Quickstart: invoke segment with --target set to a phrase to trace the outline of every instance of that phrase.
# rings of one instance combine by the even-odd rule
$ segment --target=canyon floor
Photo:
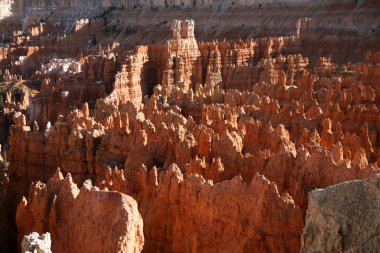
[[[0,3],[0,205],[0,247],[2,252],[202,252],[380,252],[380,128],[380,25],[380,3],[374,0],[344,1],[224,1],[101,1],[34,1],[4,0]]]

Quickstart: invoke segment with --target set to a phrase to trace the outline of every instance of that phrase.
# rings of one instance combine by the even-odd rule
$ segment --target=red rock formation
[[[148,60],[147,47],[139,47],[135,49],[135,53],[131,55],[127,58],[126,63],[121,66],[121,71],[116,74],[114,78],[115,79],[112,90],[111,94],[106,98],[116,105],[123,104],[129,101],[135,103],[141,103],[143,94],[142,80],[141,80],[144,73],[144,65]],[[146,94],[147,90],[144,90],[144,94]]]
[[[64,178],[58,169],[56,173],[50,181],[46,185],[40,182],[31,185],[28,200],[24,197],[17,208],[16,220],[20,239],[25,235],[33,231],[41,233],[49,231],[52,239],[52,252],[141,252],[144,244],[143,226],[143,222],[137,208],[137,205],[134,199],[121,193],[106,191],[100,191],[95,187],[92,186],[90,181],[86,181],[80,189],[73,183],[70,173]]]
[[[264,176],[256,175],[250,184],[245,184],[239,176],[219,184],[215,184],[197,175],[183,175],[178,167],[172,164],[167,171],[158,173],[156,167],[148,172],[144,166],[134,170],[125,170],[125,179],[122,171],[113,171],[104,184],[114,190],[131,193],[139,203],[139,209],[145,222],[144,229],[146,240],[144,251],[201,252],[212,250],[223,252],[264,252],[296,252],[299,248],[299,232],[302,227],[302,223],[296,222],[302,218],[301,210],[297,208],[289,195],[281,197],[278,192],[276,185],[267,180]]]
[[[112,85],[116,66],[115,59],[111,56],[101,55],[103,56],[86,57],[83,64],[83,73],[61,75],[54,85],[49,78],[42,81],[40,93],[32,98],[32,104],[29,110],[29,121],[31,122],[35,121],[42,125],[46,125],[49,121],[54,122],[59,115],[67,116],[70,111],[81,106],[84,102],[88,102],[93,106],[98,98],[105,97],[106,91]]]

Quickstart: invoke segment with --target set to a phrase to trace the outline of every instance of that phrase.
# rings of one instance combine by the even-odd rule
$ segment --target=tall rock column
[[[168,69],[166,71],[174,70],[173,76],[174,84],[179,86],[181,88],[186,92],[191,87],[195,80],[197,75],[197,66],[200,66],[199,61],[199,57],[201,56],[194,34],[194,20],[188,20],[184,21],[174,20],[171,25],[171,28],[173,33],[171,38],[167,41],[166,48],[166,53],[169,60],[170,64],[167,65]]]

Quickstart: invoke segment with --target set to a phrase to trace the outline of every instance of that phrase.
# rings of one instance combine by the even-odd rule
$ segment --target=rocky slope
[[[379,235],[378,220],[380,208],[379,203],[380,190],[379,186],[380,180],[380,175],[378,174],[366,180],[361,180],[351,181],[329,187],[323,190],[319,189],[312,191],[309,195],[309,204],[306,217],[306,222],[302,239],[302,247],[301,252],[377,252],[380,246]]]

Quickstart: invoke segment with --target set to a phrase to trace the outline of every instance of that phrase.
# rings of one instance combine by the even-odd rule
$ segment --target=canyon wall
[[[59,22],[66,28],[72,27],[76,20],[100,17],[106,21],[105,28],[116,33],[114,37],[105,36],[98,41],[104,45],[111,44],[115,41],[121,42],[131,49],[136,45],[147,44],[161,44],[167,39],[170,21],[176,19],[193,19],[197,24],[197,37],[199,41],[221,40],[225,39],[232,40],[256,38],[275,36],[289,36],[295,33],[294,26],[299,18],[312,18],[308,30],[308,36],[304,38],[302,45],[303,53],[310,58],[311,62],[315,62],[320,56],[333,56],[335,62],[342,63],[348,58],[354,61],[359,61],[368,49],[380,50],[377,42],[380,36],[379,17],[380,4],[375,0],[355,1],[345,1],[272,1],[214,1],[211,7],[208,1],[194,1],[184,1],[184,6],[181,1],[149,1],[145,2],[133,1],[120,2],[80,1],[60,1],[60,8],[52,7],[47,8],[45,2],[49,6],[54,6],[53,1],[29,1],[31,8],[27,8],[16,0],[12,5],[12,15],[3,21],[4,27],[0,24],[5,34],[11,33],[15,30],[23,30],[42,21],[53,26]],[[117,8],[106,9],[109,4]],[[66,34],[71,29],[64,29]]]
[[[85,8],[97,6],[101,6],[102,8],[117,7],[130,8],[143,7],[147,8],[156,7],[178,7],[182,8],[197,7],[207,8],[212,7],[221,7],[225,8],[228,7],[241,6],[264,5],[272,5],[276,4],[281,6],[288,5],[300,5],[307,4],[312,6],[315,5],[330,5],[336,2],[324,0],[316,2],[312,0],[234,0],[219,1],[217,0],[146,0],[87,0],[83,1],[67,0],[56,1],[52,0],[43,1],[35,0],[25,2],[17,0],[3,0],[4,3],[11,3],[22,8],[34,7],[41,8],[53,7],[74,8]],[[372,0],[363,0],[359,1],[346,0],[342,1],[338,3],[354,3],[358,5],[363,5],[375,2]]]
[[[223,2],[215,0],[153,0],[155,1],[147,0],[87,0],[83,1],[67,0],[56,1],[52,0],[43,1],[37,0],[28,1],[12,0],[2,0],[1,4],[9,5],[13,5],[21,9],[31,8],[29,7],[38,8],[46,8],[50,7],[57,8],[93,8],[97,6],[102,8],[117,7],[131,8],[142,7],[148,8],[155,7],[178,7],[182,8],[195,7],[205,7],[207,8],[211,6],[227,7],[238,6],[246,6],[272,4],[278,4],[287,5],[292,4],[296,5],[298,4],[313,3],[312,0],[261,0],[234,0],[236,1],[228,0]]]

